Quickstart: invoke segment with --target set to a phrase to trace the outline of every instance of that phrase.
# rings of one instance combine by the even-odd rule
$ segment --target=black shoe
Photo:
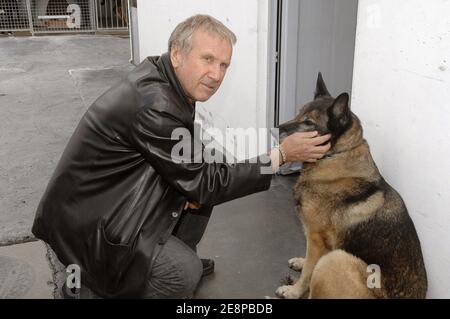
[[[213,273],[214,271],[214,267],[215,265],[214,260],[210,259],[201,259],[201,260],[203,267],[202,277],[207,276]]]

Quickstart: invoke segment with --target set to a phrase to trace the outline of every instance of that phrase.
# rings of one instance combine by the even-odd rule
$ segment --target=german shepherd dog
[[[330,95],[319,72],[314,100],[303,107],[295,119],[280,126],[279,131],[281,139],[295,132],[318,131],[321,135],[331,133],[331,149],[318,163],[305,163],[295,188],[295,192],[299,213],[307,240],[306,257],[289,259],[289,267],[302,273],[293,285],[280,286],[276,291],[277,297],[295,299],[309,296],[309,298],[425,298],[427,290],[427,277],[419,239],[406,207],[400,195],[384,180],[372,158],[367,141],[363,137],[363,130],[359,119],[349,108],[349,96],[346,92],[334,99]]]

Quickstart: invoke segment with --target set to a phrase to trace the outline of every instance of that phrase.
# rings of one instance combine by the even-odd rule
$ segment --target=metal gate
[[[33,33],[54,33],[77,32],[91,32],[95,31],[93,15],[92,1],[88,0],[29,0],[31,5],[32,25]]]
[[[29,20],[30,14],[29,0],[0,0],[0,32],[9,31],[24,31],[31,30],[31,21]]]
[[[96,0],[97,30],[124,30],[128,29],[129,21],[129,9],[127,0]]]
[[[57,33],[90,32],[110,30],[128,30],[129,19],[128,8],[129,4],[129,0],[0,0],[0,32],[25,31],[29,31],[33,34],[46,33]]]

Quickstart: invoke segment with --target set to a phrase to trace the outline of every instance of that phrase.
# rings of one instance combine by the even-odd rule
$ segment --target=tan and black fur
[[[400,196],[382,177],[373,160],[359,120],[349,109],[349,95],[344,93],[335,99],[331,97],[319,72],[314,100],[303,107],[295,119],[280,126],[280,138],[298,131],[317,131],[322,134],[332,133],[332,147],[324,159],[312,164],[305,163],[295,189],[300,215],[307,240],[306,258],[294,258],[289,261],[290,267],[301,272],[300,278],[292,285],[279,287],[276,292],[277,296],[283,298],[301,298],[309,294],[309,298],[425,298],[427,290],[427,278],[420,243],[414,225]],[[368,288],[367,279],[371,274],[368,269],[368,265],[378,265],[381,271],[381,288]]]

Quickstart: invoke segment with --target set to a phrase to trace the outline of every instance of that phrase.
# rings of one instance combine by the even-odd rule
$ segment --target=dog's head
[[[349,94],[343,93],[336,98],[333,98],[328,91],[321,74],[319,72],[314,96],[314,100],[302,107],[299,113],[294,119],[279,126],[279,132],[280,142],[286,137],[296,132],[318,131],[320,135],[331,134],[331,148],[328,155],[352,148],[362,141],[362,128],[359,119],[351,112],[349,104]]]

